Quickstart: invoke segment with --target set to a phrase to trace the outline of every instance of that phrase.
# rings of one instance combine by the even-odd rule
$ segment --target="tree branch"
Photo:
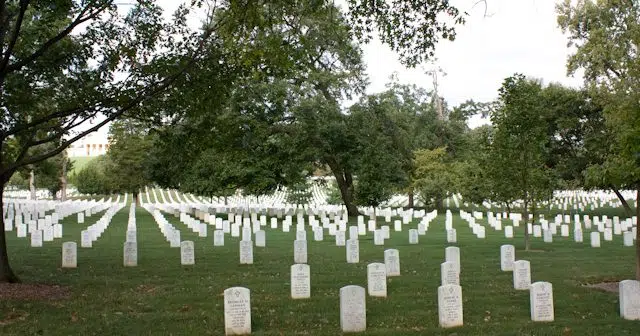
[[[65,118],[71,115],[92,109],[108,100],[103,101],[95,102],[91,105],[80,106],[69,109],[58,111],[54,113],[48,114],[40,118],[33,121],[14,128],[4,133],[6,137],[7,136],[14,135],[38,126],[39,125],[50,121],[54,119],[58,119]]]
[[[6,68],[16,43],[18,39],[24,17],[26,11],[29,5],[30,0],[20,0],[20,7],[17,19],[7,48],[4,52],[3,58],[0,64],[0,74],[5,74],[4,70]]]
[[[60,143],[56,148],[47,152],[24,159],[17,160],[0,171],[0,176],[13,172],[20,167],[47,159],[60,153],[76,141],[89,134],[97,130],[103,126],[119,117],[127,111],[137,107],[139,103],[154,96],[156,94],[163,91],[173,83],[178,78],[184,74],[198,59],[197,55],[204,46],[207,38],[213,32],[209,31],[203,35],[198,48],[194,50],[193,55],[185,65],[173,75],[156,84],[149,90],[133,99],[127,104],[123,106],[99,123],[85,131],[81,132],[70,139]],[[90,118],[82,118],[86,121]]]
[[[105,1],[103,5],[99,7],[93,12],[85,17],[83,17],[87,12],[91,5],[87,5],[69,25],[63,30],[58,33],[58,34],[47,41],[38,49],[29,56],[12,64],[8,65],[3,68],[0,68],[0,77],[4,77],[9,73],[19,70],[23,67],[32,62],[44,54],[51,47],[67,36],[79,25],[96,17],[106,9],[109,7],[109,2]]]

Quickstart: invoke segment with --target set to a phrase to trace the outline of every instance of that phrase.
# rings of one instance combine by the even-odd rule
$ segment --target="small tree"
[[[445,147],[441,147],[431,150],[425,149],[417,150],[414,154],[415,158],[414,161],[415,169],[413,181],[415,189],[419,192],[421,198],[425,206],[431,206],[439,210],[444,208],[443,202],[454,190],[456,183],[456,172],[454,166],[449,158]]]
[[[151,141],[147,133],[147,129],[140,123],[130,119],[115,122],[111,125],[109,134],[110,138],[110,145],[106,157],[104,172],[109,183],[108,184],[114,192],[133,194],[136,204],[140,203],[138,196],[140,189],[150,184],[147,173],[147,167],[144,165],[151,146]]]
[[[491,158],[488,163],[493,189],[506,191],[505,199],[513,197],[514,192],[523,201],[525,236],[525,249],[530,250],[530,244],[528,227],[530,210],[536,208],[537,202],[548,199],[548,195],[552,192],[551,177],[550,171],[545,167],[545,154],[548,145],[547,126],[544,121],[544,112],[541,97],[542,85],[538,82],[526,78],[522,75],[517,74],[506,79],[500,89],[499,106],[491,115],[491,120],[494,126],[494,131],[491,146]]]
[[[80,193],[90,195],[103,195],[110,194],[113,189],[110,185],[105,173],[105,169],[108,159],[105,154],[93,159],[77,172],[71,176],[71,182]]]

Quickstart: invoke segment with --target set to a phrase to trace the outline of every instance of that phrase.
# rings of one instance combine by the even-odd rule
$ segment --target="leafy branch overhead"
[[[464,23],[467,14],[454,7],[448,0],[414,0],[389,2],[385,1],[371,1],[347,0],[350,17],[349,22],[353,28],[355,36],[361,41],[369,42],[374,35],[374,29],[381,41],[400,55],[400,59],[403,64],[413,67],[426,60],[433,58],[435,53],[435,46],[440,39],[453,41],[456,37],[455,26]]]

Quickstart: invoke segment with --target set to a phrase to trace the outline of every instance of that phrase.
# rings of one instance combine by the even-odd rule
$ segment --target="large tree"
[[[589,173],[591,178],[621,188],[636,189],[636,199],[640,200],[640,65],[638,59],[638,41],[640,41],[640,2],[629,0],[603,0],[599,1],[581,0],[574,3],[566,0],[557,7],[559,25],[569,36],[569,44],[575,48],[575,52],[570,56],[567,66],[569,74],[580,69],[584,70],[585,85],[590,89],[592,95],[603,105],[606,124],[611,130],[611,141],[605,161],[601,164],[592,166]],[[636,243],[636,278],[640,281],[640,243]],[[640,206],[636,205],[637,224],[640,228]],[[640,239],[640,229],[636,236]]]
[[[189,33],[184,19],[188,11],[182,7],[174,22],[163,22],[160,8],[151,1],[141,1],[134,5],[126,15],[122,15],[114,1],[99,0],[93,1],[22,1],[0,2],[0,41],[2,45],[0,56],[0,151],[0,178],[3,188],[14,173],[23,167],[35,164],[63,152],[70,144],[130,110],[164,89],[195,59],[201,40],[200,33]],[[0,282],[13,282],[19,280],[10,268],[4,231],[0,231]],[[101,121],[87,127],[88,121],[101,116]],[[164,75],[159,75],[159,68],[165,68]],[[175,39],[178,34],[184,38]]]

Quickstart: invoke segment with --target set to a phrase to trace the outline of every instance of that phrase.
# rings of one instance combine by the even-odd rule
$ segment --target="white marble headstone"
[[[192,241],[182,241],[180,245],[181,261],[181,265],[194,265],[195,263],[195,259],[194,242]]]
[[[128,230],[126,233],[126,241],[128,241],[137,242],[137,231],[132,230]]]
[[[623,245],[629,247],[634,245],[634,237],[633,232],[629,231],[625,231],[623,234]]]
[[[375,245],[379,246],[384,245],[384,237],[383,233],[381,229],[376,229],[378,230],[374,230],[374,245]]]
[[[438,305],[439,325],[443,328],[450,328],[464,325],[463,324],[462,290],[460,285],[445,285],[438,287]]]
[[[305,240],[295,240],[294,243],[294,263],[299,264],[306,264],[307,262],[307,241]]]
[[[419,238],[418,232],[416,229],[410,229],[409,232],[409,244],[418,244],[419,241],[418,236]]]
[[[504,230],[505,238],[513,238],[514,236],[513,230],[513,226],[505,226]]]
[[[336,246],[345,246],[346,244],[346,236],[345,231],[337,231],[335,234],[335,238]]]
[[[222,230],[215,230],[214,233],[214,246],[224,246],[224,231]]]
[[[35,230],[35,231],[31,233],[31,247],[42,247],[43,245],[43,232],[40,230]]]
[[[583,241],[583,234],[582,230],[576,229],[578,230],[574,230],[574,241],[578,243],[582,243]]]
[[[515,259],[515,247],[512,245],[502,245],[500,250],[501,256],[501,270],[504,271],[513,271]]]
[[[359,263],[359,241],[354,239],[349,239],[351,240],[347,240],[346,247],[346,253],[347,263]]]
[[[77,268],[77,242],[66,242],[62,244],[62,268]]]
[[[305,264],[295,264],[291,266],[291,277],[290,281],[291,285],[291,299],[301,299],[310,298],[311,291],[310,274],[310,269],[309,265]]]
[[[451,284],[456,285],[460,284],[459,276],[460,277],[459,269],[459,265],[451,261],[447,261],[441,264],[441,285],[447,285]]]
[[[595,248],[600,247],[600,232],[591,232],[590,236],[590,240],[591,246]]]
[[[253,245],[252,241],[240,241],[240,264],[253,264]]]
[[[126,267],[132,267],[137,266],[137,243],[135,242],[125,242],[123,252],[124,252],[123,265]]]
[[[450,243],[456,243],[457,241],[457,234],[456,229],[449,229],[451,230],[447,230],[447,242]]]
[[[367,266],[367,275],[368,293],[370,296],[381,297],[387,297],[386,265],[382,263],[372,263]]]
[[[531,283],[531,279],[530,262],[526,260],[519,260],[514,262],[513,277],[514,289],[519,290],[529,290]]]
[[[91,232],[88,230],[84,230],[82,231],[81,232],[81,247],[86,248],[91,248],[92,246],[92,241]]]
[[[619,294],[620,310],[620,314],[623,319],[632,320],[640,320],[640,281],[634,280],[624,280],[619,283]]]
[[[365,291],[363,287],[352,285],[340,288],[340,323],[342,332],[362,332],[366,330],[366,300]]]
[[[549,322],[554,321],[554,312],[553,295],[552,284],[548,282],[536,282],[531,284],[530,289],[530,309],[532,321],[545,322]]]
[[[247,335],[251,334],[251,315],[250,292],[249,288],[239,287],[232,287],[224,290],[224,313],[225,335]]]
[[[266,247],[266,232],[263,230],[257,230],[255,234],[255,243],[256,247]]]
[[[387,277],[401,276],[400,269],[400,264],[399,251],[396,249],[388,249],[384,251],[384,258],[387,271]]]

